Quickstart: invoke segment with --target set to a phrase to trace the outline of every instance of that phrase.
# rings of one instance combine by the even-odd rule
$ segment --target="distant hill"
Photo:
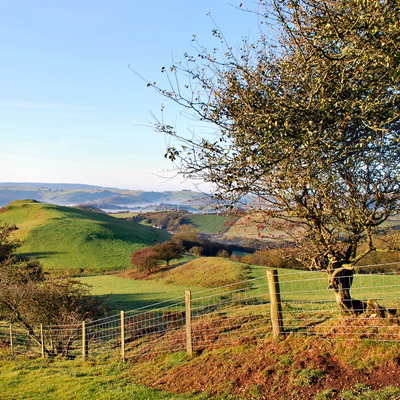
[[[121,189],[79,184],[47,183],[19,183],[5,182],[0,184],[0,207],[4,206],[15,200],[31,199],[51,204],[71,206],[81,204],[88,204],[101,209],[106,210],[118,211],[123,210],[154,210],[162,204],[164,208],[169,207],[172,209],[183,209],[193,211],[197,211],[205,209],[211,210],[213,207],[210,196],[206,194],[187,190],[158,192]]]
[[[15,232],[15,237],[23,242],[22,246],[18,249],[18,253],[22,255],[37,258],[46,270],[93,273],[128,268],[130,264],[130,256],[135,250],[167,240],[170,236],[167,232],[112,217],[104,214],[73,208],[41,203],[33,200],[17,200],[0,210],[0,223],[5,222],[14,224],[19,228]]]
[[[84,184],[80,184],[58,183],[48,183],[26,182],[17,182],[19,183],[11,182],[0,182],[0,187],[10,187],[8,188],[17,187],[27,187],[46,188],[54,190],[58,189],[65,190],[88,189],[104,189],[104,187],[92,185]],[[111,188],[106,188],[109,189]]]

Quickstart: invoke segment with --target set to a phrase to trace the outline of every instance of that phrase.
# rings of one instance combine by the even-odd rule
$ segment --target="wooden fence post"
[[[125,324],[124,311],[121,311],[120,316],[120,321],[121,339],[121,354],[122,362],[125,362]]]
[[[44,339],[43,330],[43,326],[44,325],[40,324],[40,332],[41,348],[41,355],[43,359],[45,357],[44,346]]]
[[[267,271],[267,276],[269,287],[270,300],[271,310],[271,318],[273,333],[273,338],[278,338],[283,335],[284,330],[283,327],[283,322],[281,306],[280,290],[279,285],[278,275],[278,271],[276,269]]]
[[[13,338],[12,325],[10,322],[10,347],[12,356],[14,354],[13,347]]]
[[[186,323],[186,349],[188,357],[192,357],[193,355],[192,342],[192,327],[191,316],[192,318],[191,311],[191,291],[186,291],[185,293],[186,313],[185,311]]]
[[[88,360],[87,359],[88,350],[88,346],[86,334],[86,324],[84,320],[82,323],[82,356],[84,361]]]

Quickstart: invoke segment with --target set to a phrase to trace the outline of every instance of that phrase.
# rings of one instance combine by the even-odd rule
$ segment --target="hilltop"
[[[46,270],[77,272],[90,272],[90,273],[128,268],[132,252],[155,243],[167,240],[170,235],[166,232],[146,226],[114,218],[107,215],[75,208],[41,203],[34,200],[17,200],[0,210],[0,223],[5,222],[16,225],[18,229],[14,233],[16,238],[22,241],[22,245],[18,248],[18,253],[25,256],[37,258]]]

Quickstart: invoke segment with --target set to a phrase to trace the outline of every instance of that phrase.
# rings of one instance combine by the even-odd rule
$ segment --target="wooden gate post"
[[[278,276],[278,271],[275,269],[267,271],[267,276],[269,287],[270,300],[271,310],[271,318],[273,333],[273,338],[278,338],[282,336],[284,332],[280,293],[279,283]]]
[[[185,294],[185,300],[186,308],[185,312],[186,322],[186,349],[188,357],[192,357],[193,356],[192,343],[192,327],[191,316],[192,318],[191,311],[191,291],[186,291]]]
[[[85,362],[87,359],[88,350],[88,346],[86,334],[86,324],[84,320],[82,323],[82,357]]]
[[[121,311],[120,316],[120,322],[121,340],[121,356],[122,362],[125,362],[125,324],[124,311]]]

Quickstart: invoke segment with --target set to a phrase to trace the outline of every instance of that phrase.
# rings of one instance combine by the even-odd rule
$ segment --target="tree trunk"
[[[336,264],[336,268],[328,267],[329,283],[328,289],[332,289],[336,297],[336,301],[343,315],[350,315],[357,316],[363,313],[366,313],[371,316],[377,316],[383,318],[396,318],[397,322],[397,309],[387,309],[381,306],[374,300],[370,299],[366,302],[354,299],[350,296],[350,291],[353,281],[354,269],[350,266],[346,266],[340,265],[339,267],[337,262]]]
[[[336,301],[340,308],[342,314],[347,315],[358,315],[364,312],[367,307],[367,303],[357,300],[353,299],[350,294],[350,290],[353,282],[353,277],[354,271],[352,267],[345,267],[341,266],[341,267],[333,269],[333,268],[328,269],[329,279],[329,284],[328,289],[332,289],[336,297]]]

